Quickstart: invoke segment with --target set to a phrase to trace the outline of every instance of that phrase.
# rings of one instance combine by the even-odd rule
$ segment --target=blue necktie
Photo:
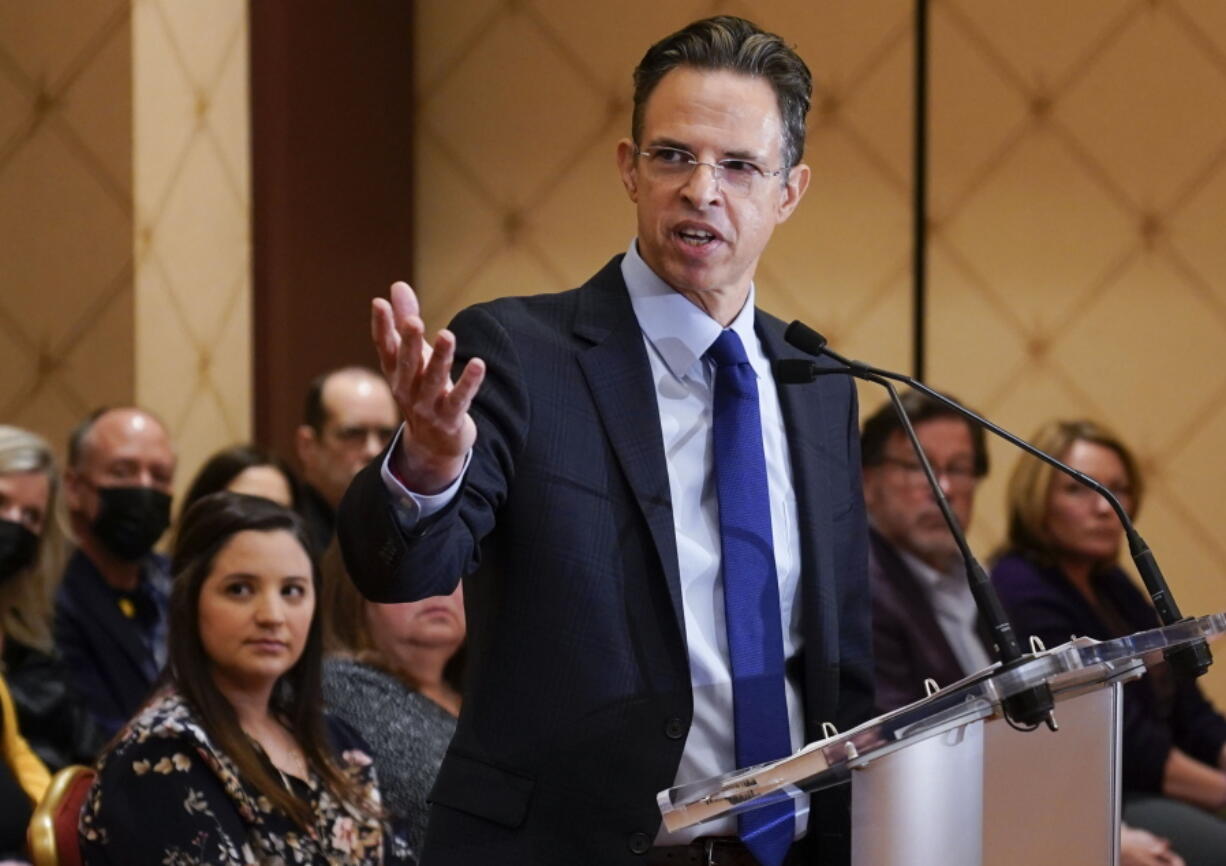
[[[784,683],[783,643],[778,583],[773,547],[768,484],[763,446],[756,375],[734,330],[723,330],[706,355],[716,363],[713,418],[713,460],[718,499],[726,625],[733,682],[735,750],[739,768],[788,756],[791,746]],[[780,866],[794,837],[794,807],[789,800],[739,815],[740,837],[763,866]]]

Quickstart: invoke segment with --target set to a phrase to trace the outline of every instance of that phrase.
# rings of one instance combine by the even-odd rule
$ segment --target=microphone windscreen
[[[781,384],[806,384],[815,380],[817,374],[814,362],[803,359],[794,358],[792,359],[779,359],[772,362],[772,369],[776,381]]]
[[[798,320],[794,320],[785,330],[784,337],[787,342],[800,350],[816,356],[822,354],[827,344],[826,338],[816,331]]]

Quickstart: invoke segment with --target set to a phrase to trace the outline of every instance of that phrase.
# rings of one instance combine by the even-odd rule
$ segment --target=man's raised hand
[[[406,282],[395,282],[390,288],[390,301],[378,297],[372,301],[371,322],[373,340],[384,373],[406,425],[393,460],[396,472],[409,489],[426,495],[444,490],[460,475],[465,456],[476,440],[476,425],[467,411],[485,376],[485,363],[477,358],[470,359],[454,384],[450,376],[455,354],[455,337],[449,330],[440,331],[431,347],[425,340],[425,328],[415,294]]]

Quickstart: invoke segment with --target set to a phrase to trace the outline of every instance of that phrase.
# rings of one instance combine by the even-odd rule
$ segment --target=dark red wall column
[[[292,432],[300,422],[306,384],[320,371],[351,363],[377,365],[369,337],[369,299],[398,278],[409,278],[412,259],[412,18],[411,0],[364,0],[360,4],[321,0],[252,0],[250,7],[254,303],[254,414],[256,439],[291,455]]]

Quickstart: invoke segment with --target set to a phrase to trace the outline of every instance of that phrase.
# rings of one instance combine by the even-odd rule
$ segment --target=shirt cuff
[[[381,479],[393,502],[396,518],[403,531],[411,531],[422,521],[443,510],[457,495],[472,459],[472,448],[466,453],[461,471],[453,483],[441,492],[434,494],[420,494],[410,490],[396,474],[392,466],[392,456],[397,450],[403,430],[403,423],[395,434],[381,466]]]

